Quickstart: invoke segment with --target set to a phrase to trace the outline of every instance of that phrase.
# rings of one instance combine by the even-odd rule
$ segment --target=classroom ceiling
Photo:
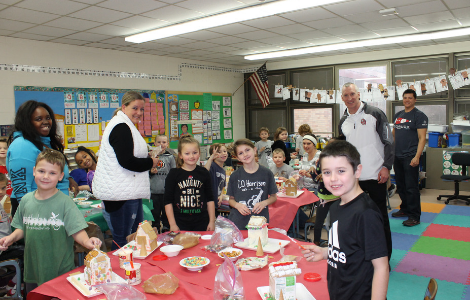
[[[132,52],[225,64],[237,66],[258,64],[258,62],[244,60],[243,55],[368,39],[468,27],[470,26],[470,0],[354,0],[237,23],[140,44],[127,43],[124,38],[129,35],[164,26],[223,12],[260,4],[260,0],[42,0],[0,0],[0,35],[10,37]],[[470,35],[462,37],[413,43],[396,44],[313,54],[275,59],[269,61],[291,60],[300,58],[387,49],[398,49],[423,45],[431,45],[470,40]],[[399,14],[385,17],[379,14],[379,10],[395,7]]]

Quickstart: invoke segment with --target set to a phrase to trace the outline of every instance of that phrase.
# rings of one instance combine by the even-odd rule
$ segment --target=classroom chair
[[[438,285],[435,279],[433,278],[431,278],[429,282],[428,286],[426,290],[424,300],[434,300],[436,296],[438,288]]]
[[[470,203],[470,195],[466,196],[467,195],[459,195],[459,184],[461,181],[465,181],[470,179],[467,172],[467,167],[470,166],[470,153],[457,153],[453,153],[452,158],[452,163],[458,165],[462,165],[462,175],[441,175],[441,179],[454,181],[454,195],[439,195],[436,200],[441,200],[442,197],[449,198],[445,202],[445,204],[449,204],[449,201],[454,200],[460,199],[461,200],[465,200],[468,206]]]
[[[1,299],[18,299],[22,300],[23,298],[21,294],[22,278],[21,272],[20,263],[19,259],[8,259],[10,260],[5,260],[0,262],[0,267],[13,266],[15,267],[16,273],[17,282],[16,285],[16,289],[15,293],[11,296],[5,296]]]

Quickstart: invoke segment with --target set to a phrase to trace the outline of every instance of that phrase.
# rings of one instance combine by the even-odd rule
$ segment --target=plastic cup
[[[132,255],[133,251],[131,250],[127,250],[119,250],[119,265],[121,269],[125,269],[125,265],[128,265],[133,258]]]
[[[141,283],[141,272],[140,267],[141,269],[141,264],[139,263],[133,263],[134,267],[133,268],[130,264],[126,264],[124,268],[125,270],[125,279],[129,285],[136,285]]]

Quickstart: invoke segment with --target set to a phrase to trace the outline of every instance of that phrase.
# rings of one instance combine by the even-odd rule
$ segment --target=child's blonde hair
[[[300,125],[298,129],[298,133],[303,136],[303,135],[308,134],[312,134],[311,127],[307,124],[304,124]]]
[[[0,143],[6,143],[8,148],[8,143],[7,139],[3,138],[1,140],[0,138]]]
[[[35,167],[40,161],[45,160],[49,163],[54,165],[58,165],[60,167],[60,171],[63,172],[64,170],[65,163],[66,163],[64,155],[60,152],[59,151],[48,148],[44,150],[38,155],[38,156],[36,160]]]
[[[275,154],[283,154],[281,155],[285,157],[285,155],[284,151],[280,148],[275,148],[277,149],[274,149],[272,153],[274,157]]]
[[[279,135],[283,132],[288,130],[284,127],[278,127],[275,132],[274,136],[274,140],[276,141],[279,139]]]
[[[269,136],[269,129],[266,127],[262,127],[259,129],[259,133],[260,135],[262,131],[266,131],[268,134]]]
[[[209,150],[209,154],[212,155],[215,149],[219,148],[219,151],[221,147],[223,147],[227,148],[225,144],[221,143],[216,143],[211,145]]]
[[[194,138],[189,136],[190,137],[185,137],[180,139],[178,145],[178,156],[176,162],[177,168],[181,168],[183,166],[184,162],[180,157],[180,154],[181,156],[183,146],[187,144],[196,144],[198,148],[199,153],[200,151],[200,146],[198,141]]]
[[[157,138],[161,137],[165,137],[167,140],[168,143],[169,139],[167,135],[163,134],[158,134],[155,138],[155,143],[157,140]]]
[[[237,152],[237,147],[241,146],[242,145],[246,145],[254,149],[255,147],[255,146],[251,140],[244,138],[242,139],[240,139],[233,143],[233,148],[234,154],[237,158],[238,157]],[[256,150],[255,152],[257,152]]]

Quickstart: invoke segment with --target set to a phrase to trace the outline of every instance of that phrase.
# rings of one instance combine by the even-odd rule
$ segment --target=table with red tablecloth
[[[148,299],[172,299],[190,300],[213,299],[213,292],[215,277],[220,264],[224,261],[217,254],[206,251],[202,247],[209,244],[210,240],[201,240],[197,246],[183,250],[175,257],[171,257],[164,261],[155,261],[151,258],[155,255],[162,255],[161,251],[157,249],[144,260],[133,260],[141,263],[142,282],[146,280],[153,275],[171,272],[179,279],[179,286],[175,293],[170,295],[145,294]],[[90,298],[84,296],[67,281],[68,273],[83,272],[83,266],[43,284],[28,294],[28,300],[45,300],[54,297],[62,299],[90,299],[94,300],[105,299],[105,295],[100,295]],[[304,284],[316,300],[329,300],[326,277],[327,261],[315,262],[307,262],[303,257],[298,264],[302,271],[301,275],[297,276],[297,282]],[[261,299],[257,291],[257,286],[269,286],[268,267],[250,271],[241,271],[245,294],[245,299],[250,300]],[[206,266],[199,272],[192,272],[179,265],[179,260],[191,256],[204,256],[210,259],[210,264]],[[291,241],[285,248],[284,254],[302,256],[300,247]],[[125,271],[119,268],[119,262],[118,257],[110,254],[111,262],[114,272],[124,278]],[[323,278],[317,282],[309,282],[303,279],[304,274],[310,272],[319,273]],[[269,230],[269,238],[289,240],[286,236],[278,232]],[[243,254],[240,258],[256,256],[256,251],[243,249]],[[270,255],[269,261],[274,263],[282,257],[279,252]],[[142,284],[133,286],[142,292]],[[242,231],[244,237],[247,238],[247,231]],[[212,232],[200,232],[205,235]],[[304,245],[309,243],[300,242]]]
[[[274,228],[280,228],[288,231],[293,222],[296,226],[294,226],[294,237],[299,237],[299,216],[298,212],[300,207],[319,201],[319,198],[313,193],[303,189],[303,193],[296,198],[277,197],[277,201],[270,205],[269,206],[269,212],[270,218],[269,223],[269,227]]]

